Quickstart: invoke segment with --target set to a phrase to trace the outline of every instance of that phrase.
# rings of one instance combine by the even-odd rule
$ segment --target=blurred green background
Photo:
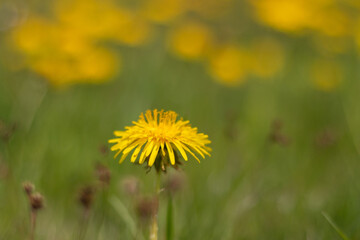
[[[155,173],[126,161],[120,166],[107,149],[114,130],[121,130],[148,109],[173,110],[211,138],[212,156],[199,164],[192,158],[181,167],[185,177],[183,189],[174,196],[174,239],[341,239],[321,213],[326,212],[350,239],[360,239],[360,178],[359,174],[360,126],[359,90],[360,6],[357,1],[316,0],[200,1],[181,0],[123,1],[78,0],[74,1],[0,0],[0,239],[26,239],[29,234],[29,207],[21,184],[28,179],[45,198],[45,208],[38,213],[37,239],[77,239],[83,209],[78,202],[79,188],[97,184],[95,166],[100,163],[111,170],[111,181],[107,188],[96,192],[85,239],[133,239],[127,215],[136,222],[136,200],[123,190],[124,180],[133,175],[140,180],[140,193],[150,197],[154,189]],[[165,192],[160,199],[160,239],[165,239],[166,214],[168,201]],[[115,197],[127,211],[117,211],[112,201]]]

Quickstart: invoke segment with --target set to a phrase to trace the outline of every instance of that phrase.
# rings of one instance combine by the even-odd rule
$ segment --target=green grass
[[[29,213],[25,195],[21,187],[22,181],[31,180],[46,199],[46,207],[38,214],[37,239],[75,239],[82,213],[82,209],[77,202],[78,189],[95,182],[94,165],[99,162],[109,167],[112,173],[112,179],[107,193],[98,193],[90,217],[86,239],[131,239],[138,227],[134,207],[134,200],[121,191],[120,183],[126,176],[133,175],[141,180],[141,192],[148,195],[154,191],[155,172],[145,173],[146,169],[126,161],[120,166],[110,153],[104,155],[99,152],[99,147],[106,144],[114,130],[120,130],[138,118],[140,112],[155,108],[175,111],[207,134],[212,142],[212,157],[204,160],[199,164],[192,158],[182,168],[187,177],[184,189],[173,198],[172,214],[174,227],[173,231],[166,223],[168,200],[164,193],[160,200],[160,238],[165,240],[165,233],[173,234],[175,239],[339,239],[336,233],[324,219],[322,212],[326,212],[349,239],[360,239],[360,204],[360,163],[359,159],[360,137],[359,82],[358,59],[352,55],[342,57],[348,73],[343,85],[334,92],[327,93],[313,89],[303,68],[308,65],[312,49],[308,49],[305,43],[290,40],[289,60],[284,72],[270,81],[264,81],[253,78],[241,87],[228,88],[214,82],[204,71],[201,65],[183,62],[172,57],[157,43],[138,49],[120,48],[124,60],[123,73],[110,82],[100,85],[79,85],[63,90],[56,90],[46,85],[42,79],[30,72],[12,72],[4,64],[0,65],[0,119],[8,124],[16,122],[18,127],[9,142],[0,142],[0,161],[9,168],[9,176],[0,180],[0,239],[26,239],[29,231]],[[290,145],[284,146],[269,141],[271,125],[276,118],[283,122],[282,132],[290,139]],[[326,129],[335,134],[336,140],[332,145],[321,147],[315,144],[315,139]],[[295,49],[302,49],[301,55]]]

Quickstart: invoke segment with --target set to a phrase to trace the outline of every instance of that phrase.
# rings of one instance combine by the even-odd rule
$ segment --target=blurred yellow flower
[[[181,15],[186,12],[186,7],[185,0],[144,0],[140,11],[141,11],[145,18],[149,19],[151,21],[158,23],[168,23],[174,20]]]
[[[172,111],[147,110],[145,114],[141,114],[137,122],[133,121],[134,126],[126,127],[124,131],[115,131],[114,134],[117,138],[109,140],[109,143],[116,143],[111,148],[112,151],[117,151],[115,158],[122,152],[122,156],[119,163],[122,163],[132,150],[131,162],[135,162],[141,152],[138,162],[142,165],[145,161],[150,167],[155,164],[155,168],[165,170],[166,165],[175,165],[180,162],[177,158],[176,148],[186,162],[188,159],[187,152],[200,162],[198,158],[194,153],[195,152],[204,158],[206,155],[210,156],[209,152],[211,149],[205,145],[210,143],[207,135],[197,132],[197,128],[192,128],[188,122],[182,119],[177,120],[177,114]]]
[[[285,32],[301,32],[304,30],[308,29],[320,32],[322,34],[330,36],[341,36],[350,34],[352,30],[351,24],[351,20],[349,19],[349,15],[342,10],[341,5],[332,0],[290,0],[292,1],[284,0],[249,0],[255,8],[255,13],[260,21],[272,27]]]
[[[296,31],[303,30],[303,28],[307,26],[308,22],[311,21],[312,7],[306,0],[250,0],[254,7],[259,20],[273,27],[282,31]]]
[[[274,75],[280,71],[283,67],[285,60],[285,53],[283,48],[280,43],[273,39],[267,38],[257,40],[252,43],[249,50],[248,58],[249,66],[250,70],[253,74],[262,78],[268,78]]]
[[[336,62],[332,60],[325,59],[321,59],[314,62],[311,68],[311,77],[316,88],[320,90],[327,91],[331,91],[335,89],[340,85],[343,80],[343,70],[340,65]]]
[[[356,30],[354,32],[355,41],[357,45],[359,54],[360,52],[360,17],[359,17],[356,24],[355,25]],[[360,10],[360,7],[359,8]]]
[[[237,46],[233,45],[227,45],[220,48],[210,55],[208,70],[211,76],[216,80],[223,84],[231,86],[238,85],[242,83],[246,80],[246,75],[248,71],[248,66],[246,52]]]
[[[119,58],[114,56],[112,53],[104,49],[91,49],[88,53],[79,56],[63,55],[55,55],[34,60],[29,63],[30,68],[44,77],[53,85],[61,87],[76,83],[101,83],[113,76],[118,69],[119,65]]]
[[[77,1],[58,1],[56,8],[57,16],[61,23],[66,25],[80,33],[93,39],[108,39],[114,41],[118,41],[124,44],[134,46],[140,45],[146,42],[150,36],[151,30],[151,25],[134,12],[116,5],[113,1],[79,0]]]
[[[181,58],[192,60],[203,58],[208,52],[211,46],[212,42],[212,34],[209,28],[204,25],[197,22],[185,22],[178,26],[169,34],[168,39],[168,44],[171,52]]]
[[[113,40],[117,40],[121,43],[131,46],[137,46],[142,45],[148,42],[151,38],[153,30],[152,25],[143,19],[139,16],[129,12],[128,14],[124,14],[119,21],[118,27],[114,30],[112,36]],[[120,19],[120,15],[119,16]]]
[[[107,50],[94,45],[91,40],[80,34],[75,30],[71,28],[67,28],[61,25],[50,22],[45,19],[35,17],[29,19],[22,25],[15,29],[12,35],[12,43],[14,48],[23,55],[24,60],[27,67],[44,77],[52,84],[58,86],[64,86],[69,84],[82,82],[91,83],[98,83],[108,80],[119,68],[119,59]]]
[[[354,25],[350,19],[348,14],[337,7],[333,6],[334,7],[327,7],[326,9],[322,9],[316,12],[311,19],[309,23],[309,27],[314,29],[325,35],[335,37],[350,35],[352,33]]]
[[[50,23],[44,19],[35,17],[29,19],[22,25],[13,32],[12,39],[13,43],[19,50],[31,55],[37,55],[45,51],[52,50],[54,49],[48,49],[53,44],[51,43],[54,38],[54,26]]]
[[[95,38],[106,38],[110,36],[114,31],[117,26],[118,14],[119,14],[118,7],[114,5],[112,1],[80,0],[75,1],[65,0],[62,1],[58,0],[55,5],[55,15],[60,22],[60,23],[70,27],[83,35]]]

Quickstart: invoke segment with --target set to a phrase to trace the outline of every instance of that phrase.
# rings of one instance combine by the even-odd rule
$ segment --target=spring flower
[[[186,9],[184,0],[152,0],[148,1],[144,1],[143,5],[141,8],[141,12],[144,17],[149,20],[156,23],[162,23],[162,24],[171,22],[180,16],[184,13],[185,13]]]
[[[115,131],[114,134],[117,138],[109,140],[109,143],[116,143],[111,148],[112,151],[117,151],[115,158],[121,153],[123,153],[119,163],[122,163],[132,150],[134,150],[131,157],[131,162],[135,163],[137,159],[139,164],[147,163],[149,167],[155,165],[157,170],[161,169],[165,172],[165,167],[170,164],[175,167],[180,163],[176,151],[178,151],[186,162],[188,159],[187,153],[191,154],[196,160],[200,161],[194,152],[205,158],[205,155],[210,156],[209,152],[211,149],[205,145],[210,143],[207,135],[197,132],[197,128],[192,128],[188,121],[184,121],[182,118],[177,120],[177,114],[172,111],[160,111],[156,110],[147,110],[145,114],[141,114],[137,122],[133,121],[134,126],[126,127],[124,131]]]
[[[230,86],[234,86],[243,83],[246,79],[246,75],[248,70],[247,57],[246,53],[239,47],[234,45],[228,45],[220,48],[216,51],[210,56],[209,62],[209,72],[212,77],[216,80],[223,84]]]
[[[273,0],[269,1],[265,0],[258,1],[250,1],[254,5],[256,14],[259,20],[264,23],[279,30],[287,32],[300,31],[305,27],[306,27],[311,18],[312,11],[306,1],[302,0],[286,1],[288,0]]]
[[[352,28],[354,24],[349,15],[349,14],[340,8],[335,6],[333,6],[326,9],[321,9],[316,12],[309,23],[309,27],[327,36],[334,37],[348,36],[352,34],[353,30]]]
[[[350,26],[352,25],[350,17],[335,1],[327,0],[294,0],[290,1],[284,0],[249,0],[255,9],[255,13],[259,21],[274,28],[284,32],[289,32],[298,33],[308,29],[315,31],[328,36],[340,36],[349,35],[352,31]]]
[[[61,23],[73,29],[77,32],[94,40],[105,40],[115,41],[126,45],[135,46],[143,44],[148,40],[151,32],[151,26],[143,19],[134,12],[123,7],[118,6],[114,2],[110,1],[82,0],[76,1],[60,1],[55,6],[56,15]]]
[[[37,17],[31,17],[23,24],[14,30],[11,36],[11,42],[13,47],[22,57],[24,63],[24,67],[31,69],[47,80],[54,86],[61,87],[70,85],[76,83],[101,83],[106,81],[116,74],[120,68],[120,57],[115,55],[112,51],[93,42],[92,38],[70,26],[64,26],[55,21],[50,22],[48,19]]]
[[[182,24],[174,29],[169,36],[169,47],[172,52],[179,57],[184,59],[195,60],[204,57],[211,45],[212,39],[212,35],[209,29],[205,25],[195,22],[188,22]]]

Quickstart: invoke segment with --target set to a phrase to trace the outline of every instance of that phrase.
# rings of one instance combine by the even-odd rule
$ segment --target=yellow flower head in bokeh
[[[328,8],[319,9],[314,15],[309,23],[309,27],[327,36],[335,37],[346,36],[350,35],[353,31],[354,24],[350,18],[348,13],[341,9],[337,6],[327,7]]]
[[[358,51],[359,54],[360,52],[360,17],[359,17],[355,26],[356,28],[356,30],[354,32],[354,36]],[[360,6],[359,9],[360,11]]]
[[[110,148],[113,151],[117,151],[115,158],[122,152],[122,156],[119,163],[122,163],[132,150],[131,162],[135,163],[141,151],[138,161],[139,164],[146,162],[150,167],[154,165],[157,169],[165,170],[166,166],[171,164],[176,166],[179,162],[176,150],[178,150],[185,161],[189,160],[188,159],[187,153],[191,154],[195,159],[199,160],[194,151],[204,158],[206,155],[210,156],[209,152],[211,149],[205,145],[210,143],[207,135],[197,132],[197,128],[192,128],[187,120],[177,119],[177,114],[172,111],[159,111],[155,109],[146,111],[145,116],[142,112],[137,122],[133,121],[134,126],[126,127],[124,131],[115,131],[114,134],[117,138],[108,141],[116,144]]]
[[[299,31],[303,29],[311,20],[312,6],[308,1],[304,0],[251,0],[251,2],[255,8],[255,12],[259,20],[277,29],[284,31]]]
[[[141,8],[141,12],[144,17],[149,20],[156,23],[168,23],[174,20],[186,12],[186,7],[185,0],[144,0],[142,5]]]
[[[215,51],[210,55],[208,70],[210,74],[213,78],[221,83],[229,86],[233,86],[238,85],[242,83],[246,80],[246,77],[248,70],[247,56],[244,50],[243,50],[237,46],[233,45],[226,45]]]
[[[56,14],[61,23],[72,28],[78,32],[95,40],[100,39],[108,39],[114,41],[118,41],[121,43],[132,46],[140,45],[146,42],[150,36],[151,30],[151,25],[134,12],[125,8],[118,6],[114,1],[108,0],[104,1],[90,0],[82,0],[72,1],[62,0],[55,6]]]
[[[170,34],[168,38],[169,50],[179,57],[190,60],[194,60],[199,59],[205,57],[205,56],[211,47],[212,41],[212,34],[209,28],[202,24],[195,22],[185,22],[180,25],[173,30]]]
[[[29,19],[15,30],[12,35],[12,45],[22,55],[24,62],[24,66],[34,71],[46,79],[54,86],[65,86],[76,83],[101,83],[113,76],[120,66],[119,57],[115,56],[112,52],[104,48],[94,45],[88,38],[71,28],[64,27],[45,19],[35,17]]]
[[[331,0],[290,0],[292,1],[284,0],[249,0],[254,7],[256,15],[259,21],[281,31],[297,33],[301,32],[307,29],[316,31],[327,36],[340,36],[349,35],[352,31],[352,24],[349,15],[343,7],[335,1]]]
[[[343,80],[343,70],[340,65],[336,62],[332,60],[324,59],[320,60],[318,60],[314,62],[311,68],[311,78],[316,88],[323,91],[332,91],[336,89],[341,83]]]

